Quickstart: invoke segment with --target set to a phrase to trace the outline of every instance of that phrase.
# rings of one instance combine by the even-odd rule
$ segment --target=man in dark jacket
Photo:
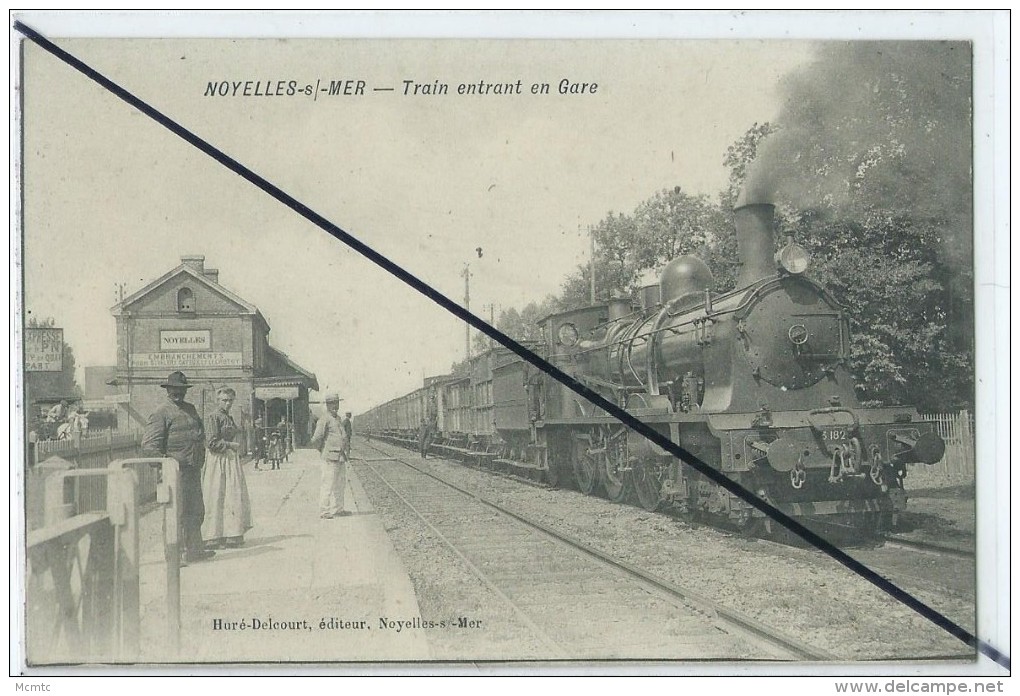
[[[205,456],[204,429],[202,419],[193,405],[185,400],[186,391],[192,386],[182,372],[177,371],[170,374],[166,382],[160,385],[167,391],[168,401],[149,417],[142,442],[143,456],[171,457],[178,461],[180,469],[179,491],[183,532],[182,537],[184,560],[189,563],[204,560],[213,556],[215,552],[204,548],[201,531],[205,513],[202,493],[201,478]]]
[[[351,445],[353,436],[352,413],[350,412],[346,412],[342,422],[347,438],[347,453],[348,459],[350,459],[351,449]]]

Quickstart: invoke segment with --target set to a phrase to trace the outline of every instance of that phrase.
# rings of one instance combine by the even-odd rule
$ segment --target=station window
[[[187,313],[191,313],[195,312],[195,304],[194,293],[190,288],[184,287],[179,290],[177,297],[177,308],[178,312]]]

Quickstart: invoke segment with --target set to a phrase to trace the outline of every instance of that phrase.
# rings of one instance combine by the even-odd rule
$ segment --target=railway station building
[[[160,386],[172,371],[181,370],[193,385],[187,397],[204,416],[218,409],[216,390],[227,385],[238,394],[231,415],[249,433],[256,418],[261,418],[265,427],[275,427],[285,421],[298,447],[308,440],[309,391],[319,389],[316,377],[269,344],[270,325],[257,307],[219,284],[219,270],[205,267],[204,255],[183,256],[179,265],[115,305],[111,310],[116,320],[117,342],[117,363],[114,378],[107,383],[117,388],[118,422],[133,428],[143,428],[149,415],[165,401],[165,390]]]

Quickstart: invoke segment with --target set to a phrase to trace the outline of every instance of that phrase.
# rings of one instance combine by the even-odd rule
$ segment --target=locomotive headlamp
[[[776,261],[778,266],[787,273],[794,275],[798,275],[804,272],[808,268],[810,261],[810,256],[804,248],[792,241],[788,241],[786,245],[776,254]]]
[[[567,346],[572,346],[577,343],[579,336],[576,326],[573,324],[568,322],[561,325],[558,330],[558,339],[561,344]]]

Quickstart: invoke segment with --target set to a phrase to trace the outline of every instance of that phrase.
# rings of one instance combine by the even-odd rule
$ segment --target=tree
[[[638,271],[636,250],[640,248],[640,233],[633,217],[615,213],[611,211],[588,231],[595,239],[595,302],[604,301],[615,294],[628,292],[635,283]],[[557,300],[560,307],[572,309],[591,305],[591,262],[578,266],[573,274],[567,277]]]
[[[855,377],[858,392],[863,399],[894,403],[911,403],[928,410],[944,410],[966,406],[970,403],[964,398],[971,383],[967,376],[970,353],[954,347],[943,302],[944,280],[939,277],[937,258],[931,247],[903,243],[903,239],[920,233],[892,233],[897,226],[913,226],[913,221],[898,219],[877,220],[866,219],[862,221],[837,221],[824,226],[816,219],[811,234],[803,235],[816,261],[812,276],[840,298],[851,322],[851,370]]]
[[[565,309],[575,309],[591,305],[590,290],[590,268],[587,264],[578,266],[564,281],[559,295],[559,299]],[[598,276],[598,268],[595,275]]]
[[[788,223],[815,256],[812,274],[832,287],[847,305],[854,330],[853,369],[863,395],[885,401],[915,403],[940,410],[973,405],[973,305],[971,253],[971,62],[968,44],[939,42],[825,44],[812,65],[789,79],[779,128],[756,144],[757,160],[748,168],[745,161],[749,148],[731,148],[749,186],[774,189],[780,210],[792,211]],[[732,169],[731,182],[739,178],[740,169]],[[745,145],[756,139],[750,130]]]
[[[657,273],[670,261],[682,255],[697,255],[707,262],[716,278],[717,291],[725,288],[719,286],[720,278],[725,284],[727,274],[722,254],[713,252],[725,248],[734,237],[731,225],[725,212],[707,196],[687,194],[678,186],[671,190],[662,190],[638,206],[635,213],[639,229],[636,267],[638,271],[653,271]]]
[[[538,342],[543,340],[542,332],[537,322],[552,313],[562,311],[563,307],[558,297],[550,295],[540,302],[530,302],[520,311],[513,307],[502,309],[495,323],[497,329],[512,339],[519,342]],[[472,335],[472,357],[483,353],[498,344],[481,332],[475,331]],[[454,364],[451,368],[451,373],[467,369],[467,360]]]
[[[728,147],[722,163],[730,170],[728,187],[720,194],[720,207],[725,211],[732,211],[747,175],[748,169],[757,157],[759,146],[764,139],[779,129],[768,121],[760,124],[756,122],[746,131],[744,135]]]
[[[62,368],[60,372],[30,372],[25,375],[26,387],[30,388],[30,393],[31,400],[60,397],[82,398],[82,391],[76,381],[76,363],[73,348],[65,342],[63,346],[62,357]],[[40,320],[33,317],[28,320],[26,328],[56,328],[55,318],[50,317]]]
[[[64,343],[62,347],[62,357],[61,370],[57,372],[24,372],[24,399],[26,436],[33,430],[39,432],[42,418],[38,402],[42,400],[65,399],[81,399],[82,392],[75,380],[75,359],[72,347]],[[51,317],[41,320],[32,317],[28,320],[26,328],[55,328],[55,320]]]
[[[732,231],[727,229],[727,217],[708,197],[691,195],[677,187],[661,190],[637,206],[632,215],[609,213],[591,229],[595,239],[595,262],[596,300],[603,302],[616,295],[632,295],[641,284],[641,279],[649,275],[656,276],[667,263],[680,255],[693,254],[709,259],[718,259],[724,282],[732,276],[721,259],[727,244],[734,246]],[[590,304],[590,264],[580,265],[565,281],[559,299],[561,306],[573,308]]]
[[[635,282],[637,273],[641,270],[641,250],[644,236],[640,221],[635,217],[611,212],[592,229],[596,252],[596,300],[604,301],[615,293],[624,292]]]
[[[538,322],[550,314],[562,310],[558,299],[550,295],[540,302],[532,302],[528,304],[520,311],[512,307],[502,311],[497,322],[497,328],[510,337],[518,341],[541,341],[543,337]]]

